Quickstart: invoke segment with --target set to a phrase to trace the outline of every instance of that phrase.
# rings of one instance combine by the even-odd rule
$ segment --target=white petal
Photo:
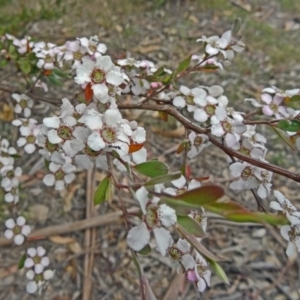
[[[143,214],[146,214],[146,205],[149,200],[148,196],[148,192],[145,187],[142,187],[138,189],[135,194],[137,199],[140,204]]]
[[[57,128],[55,129],[59,128],[60,124],[60,118],[56,116],[52,116],[54,117],[48,117],[43,119],[43,123],[46,127],[51,128]]]
[[[158,211],[160,220],[161,220],[162,225],[167,227],[175,224],[177,220],[177,218],[176,213],[174,209],[170,207],[165,204],[161,204],[163,205],[160,205]]]
[[[23,235],[19,234],[14,237],[14,242],[16,245],[20,245],[23,244],[23,243],[25,239]]]
[[[36,292],[38,288],[36,282],[34,281],[30,281],[26,286],[26,291],[30,294],[32,294]]]
[[[102,138],[98,132],[93,132],[88,138],[87,142],[89,147],[93,150],[96,151],[98,151],[105,148],[106,145]]]
[[[150,233],[147,228],[147,226],[144,222],[137,226],[136,226],[129,230],[126,241],[130,248],[131,248],[136,251],[139,251],[145,247],[148,243],[150,239]]]
[[[44,176],[43,181],[45,185],[49,186],[53,186],[55,182],[55,178],[53,174],[48,174]]]
[[[169,231],[164,228],[160,227],[160,228],[157,227],[153,229],[153,231],[156,241],[158,247],[158,251],[162,254],[161,255],[165,256],[167,250],[169,246],[169,240],[173,238],[171,236],[169,232]]]

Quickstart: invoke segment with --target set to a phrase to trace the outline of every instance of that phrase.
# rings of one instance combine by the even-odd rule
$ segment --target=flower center
[[[222,121],[222,126],[225,132],[232,132],[232,124],[230,122],[226,121],[224,121],[223,123]]]
[[[17,235],[21,233],[22,229],[23,228],[19,226],[15,226],[12,231],[13,231],[14,235]]]
[[[27,144],[34,144],[36,140],[36,137],[33,135],[29,135],[28,137],[27,135],[26,141],[27,139]]]
[[[191,95],[188,96],[187,95],[185,99],[187,104],[190,105],[194,105],[195,104],[194,101],[194,97]]]
[[[15,171],[10,170],[12,171],[9,171],[6,173],[6,177],[10,179],[13,179],[15,175],[14,172]]]
[[[97,47],[93,45],[89,45],[88,48],[91,52],[95,53],[97,49]]]
[[[76,51],[78,52],[74,52],[73,55],[74,60],[79,60],[80,61],[82,59],[83,55],[80,51]]]
[[[186,187],[182,187],[182,188],[177,189],[176,194],[177,195],[184,194],[182,193],[186,192],[187,188]]]
[[[19,104],[22,108],[23,109],[27,107],[27,100],[25,99],[21,99],[19,103]]]
[[[208,269],[209,268],[202,263],[199,264],[197,264],[197,269],[199,276],[203,277]]]
[[[97,84],[98,83],[102,83],[105,79],[105,74],[103,70],[100,69],[96,69],[92,72],[91,77],[92,81]]]
[[[62,127],[58,128],[57,132],[58,136],[64,140],[68,140],[72,139],[72,129],[67,126],[60,126]]]
[[[147,207],[145,218],[145,222],[149,228],[152,228],[150,229],[157,227],[157,226],[159,223],[157,208],[158,207],[151,206],[151,205]]]
[[[48,54],[47,54],[44,59],[45,61],[45,63],[52,63],[53,62],[53,58]]]
[[[109,126],[105,126],[101,132],[101,135],[103,139],[105,142],[110,144],[116,142],[117,138],[116,140],[116,130],[113,128]]]
[[[65,175],[65,174],[60,168],[54,175],[56,180],[63,180]]]
[[[278,106],[276,104],[272,103],[270,105],[271,110],[276,113],[278,112]]]
[[[174,247],[171,247],[168,249],[168,253],[171,259],[173,259],[175,261],[180,261],[182,258],[183,254],[178,248]]]
[[[247,148],[243,146],[241,146],[239,150],[239,153],[240,151],[243,155],[250,156],[250,149]]]
[[[54,144],[50,143],[48,139],[46,139],[45,144],[45,148],[51,153],[52,153],[59,150],[59,148],[58,144]]]
[[[194,146],[198,147],[202,145],[203,141],[202,137],[198,136],[194,139]]]
[[[205,108],[205,112],[210,116],[214,115],[215,113],[216,107],[213,105],[207,105]]]
[[[95,157],[99,157],[97,156],[101,154],[101,150],[99,151],[95,151],[91,149],[87,144],[84,150],[84,151],[86,154],[87,155],[90,157],[94,158]]]
[[[241,176],[243,180],[247,180],[253,176],[253,172],[251,168],[252,167],[247,166],[249,167],[245,167],[241,174]]]
[[[39,264],[41,261],[41,257],[37,255],[34,257],[33,256],[33,260],[35,264]]]

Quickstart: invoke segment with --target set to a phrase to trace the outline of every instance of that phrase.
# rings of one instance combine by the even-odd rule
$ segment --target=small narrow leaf
[[[94,199],[94,205],[96,205],[100,204],[106,200],[107,190],[109,186],[109,179],[107,175],[100,183],[95,192]]]
[[[151,161],[149,161],[139,164],[133,167],[138,171],[138,172],[149,177],[153,178],[159,176],[168,174],[169,169],[167,165],[165,163],[155,160]]]
[[[275,127],[271,127],[280,138],[289,146],[295,151],[296,150],[295,146],[294,146],[289,138],[289,136],[283,131],[282,130]]]
[[[232,24],[231,29],[233,38],[234,37],[235,37],[239,31],[241,27],[241,23],[242,23],[240,18],[236,18]]]
[[[297,132],[300,131],[300,121],[296,120],[280,120],[277,125],[277,128],[287,131],[293,132]]]
[[[149,254],[151,251],[152,250],[149,244],[147,244],[143,249],[137,252],[137,253],[141,255],[145,255],[145,256]]]
[[[217,262],[213,260],[208,258],[209,259],[207,259],[212,269],[221,280],[225,283],[229,285],[230,285],[228,278],[226,274],[222,268]]]
[[[191,61],[191,57],[193,56],[190,55],[182,61],[180,63],[176,71],[178,72],[176,73],[180,73],[186,70],[189,66]]]
[[[24,254],[23,254],[18,263],[18,269],[22,269],[24,266],[25,261],[27,256],[26,257],[26,253]]]
[[[145,183],[144,186],[149,186],[162,183],[171,182],[169,181],[175,180],[181,177],[181,172],[176,172],[176,173],[164,175],[159,176],[152,179]]]
[[[201,237],[201,238],[205,236],[205,234],[200,224],[198,223],[193,219],[188,216],[177,216],[177,223],[181,225],[188,233],[192,234],[197,237]]]

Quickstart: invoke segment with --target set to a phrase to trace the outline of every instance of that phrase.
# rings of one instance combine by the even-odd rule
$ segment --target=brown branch
[[[167,113],[172,116],[180,122],[184,127],[192,130],[200,134],[204,134],[208,135],[209,141],[216,146],[222,150],[228,155],[237,158],[250,164],[267,170],[293,180],[300,183],[300,174],[290,172],[285,169],[253,158],[249,156],[246,156],[224,145],[217,139],[209,133],[209,129],[204,128],[194,123],[182,115],[180,113],[176,108],[170,105],[162,105],[146,103],[142,105],[136,104],[118,104],[119,109],[141,109],[155,111],[162,111]]]

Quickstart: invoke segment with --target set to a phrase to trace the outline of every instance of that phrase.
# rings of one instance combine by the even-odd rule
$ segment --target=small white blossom
[[[194,258],[191,256],[190,251],[190,244],[185,240],[180,238],[177,242],[177,243],[174,242],[172,238],[169,241],[169,246],[167,250],[167,256],[176,269],[178,273],[183,269],[186,270],[190,270],[194,269],[195,263]]]
[[[169,243],[171,236],[168,230],[164,228],[175,224],[177,220],[176,211],[165,204],[158,205],[160,198],[155,197],[150,200],[148,196],[148,192],[143,186],[136,191],[136,197],[140,204],[143,214],[143,221],[141,224],[130,229],[127,236],[127,243],[133,250],[138,251],[142,250],[150,241],[150,232],[153,231],[156,241],[158,247],[158,251],[164,256],[165,256]],[[156,191],[162,188],[156,185]]]
[[[19,114],[24,112],[24,115],[27,119],[31,114],[31,108],[32,108],[34,103],[33,100],[26,95],[24,94],[19,94],[16,93],[12,94],[12,96],[15,100],[17,103],[15,106],[14,111]]]
[[[282,211],[287,217],[291,223],[292,224],[299,224],[300,222],[300,212],[298,212],[296,208],[283,194],[276,190],[274,190],[274,194],[277,199],[277,201],[271,201],[270,203],[270,207],[275,210],[280,211]]]
[[[45,256],[46,250],[42,247],[40,246],[36,248],[28,248],[27,251],[27,258],[25,259],[24,266],[27,268],[33,268],[36,275],[37,274],[41,274],[44,270],[49,264],[49,257]]]
[[[16,222],[13,218],[9,219],[5,222],[5,225],[8,229],[4,232],[4,236],[8,239],[10,239],[14,238],[14,243],[17,245],[22,245],[24,241],[26,236],[30,234],[31,230],[30,226],[26,225],[26,221],[24,217],[20,216],[16,219]]]
[[[55,271],[51,270],[46,270],[42,273],[41,274],[37,274],[32,270],[28,270],[26,274],[27,279],[31,280],[30,281],[27,285],[26,287],[26,291],[30,294],[33,294],[37,292],[40,294],[41,294],[43,288],[47,286],[47,281],[51,280],[54,277]]]
[[[300,222],[297,224],[295,224],[291,226],[289,225],[285,225],[281,227],[280,231],[283,238],[288,241],[288,245],[286,251],[287,256],[290,256],[294,254],[296,250],[296,252],[300,252]]]

